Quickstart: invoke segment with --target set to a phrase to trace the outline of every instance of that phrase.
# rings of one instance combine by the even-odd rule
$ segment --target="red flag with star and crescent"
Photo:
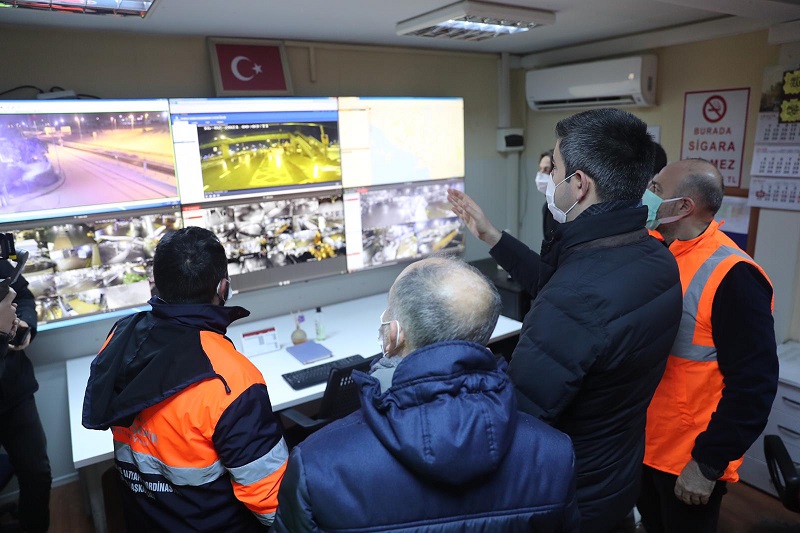
[[[224,44],[219,43],[215,45],[220,74],[222,89],[226,91],[287,91],[287,84],[284,74],[279,46],[274,45]]]

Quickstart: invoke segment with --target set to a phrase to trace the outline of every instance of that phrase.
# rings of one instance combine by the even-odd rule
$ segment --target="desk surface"
[[[291,315],[284,315],[229,327],[227,334],[238,350],[246,355],[262,373],[265,379],[274,411],[278,411],[320,398],[324,394],[325,383],[297,391],[291,388],[281,376],[286,373],[312,365],[303,365],[284,349],[291,345],[290,336],[295,327]],[[379,352],[377,337],[379,317],[386,307],[388,297],[386,293],[323,307],[322,312],[326,338],[318,342],[332,351],[333,357],[319,362],[318,364],[356,354],[368,357]],[[91,362],[95,355],[67,360],[66,365],[71,439],[74,465],[76,469],[113,458],[113,446],[110,431],[86,430],[81,423],[84,394],[89,375]],[[242,334],[262,330],[270,327],[276,327],[281,349],[264,354],[251,356],[243,348]],[[522,326],[520,322],[501,316],[491,339],[495,341],[517,334]],[[314,334],[314,311],[304,311],[305,321],[302,326],[311,339]]]

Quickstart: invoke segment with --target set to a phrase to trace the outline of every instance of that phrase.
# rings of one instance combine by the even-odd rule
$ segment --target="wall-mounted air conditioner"
[[[657,60],[656,55],[643,55],[632,57],[604,60],[528,71],[526,75],[526,94],[529,107],[534,110],[551,110],[614,106],[650,106],[655,104]]]

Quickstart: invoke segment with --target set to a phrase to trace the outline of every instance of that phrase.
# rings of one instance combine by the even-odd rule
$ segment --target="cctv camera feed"
[[[139,211],[122,218],[105,214],[87,218],[61,219],[47,225],[34,221],[27,227],[13,230],[16,250],[27,250],[30,255],[23,274],[35,298],[39,324],[55,323],[66,319],[124,309],[145,304],[152,295],[152,259],[156,245],[164,235],[182,227],[180,212],[163,210]]]
[[[224,198],[243,198],[299,189],[311,189],[340,183],[342,178],[339,143],[338,118],[335,98],[301,99],[254,99],[176,100],[172,111],[183,203]]]
[[[171,140],[167,100],[95,101],[72,101],[0,102],[0,222],[18,221],[168,205],[175,202],[178,196],[173,147]]]
[[[463,179],[345,190],[344,198],[347,223],[347,247],[348,271],[353,271],[406,261],[415,260],[437,252],[460,254],[464,249],[465,232],[446,197],[448,188],[464,190]]]
[[[456,178],[463,177],[465,172],[464,151],[464,115],[462,98],[369,98],[348,97],[339,99],[339,121],[344,188]]]
[[[228,256],[228,268],[234,290],[247,290],[285,284],[292,282],[347,272],[346,258],[343,203],[339,192],[311,196],[299,194],[275,197],[243,203],[183,207],[184,224],[206,227],[217,235],[225,248]]]

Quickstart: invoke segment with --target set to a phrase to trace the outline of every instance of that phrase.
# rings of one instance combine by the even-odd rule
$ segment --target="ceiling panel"
[[[305,0],[294,2],[267,0],[159,0],[146,18],[83,15],[16,9],[0,9],[0,24],[31,25],[178,35],[221,36],[300,40],[433,48],[482,52],[497,52],[530,53],[719,17],[719,13],[653,0],[563,0],[505,1],[509,4],[556,11],[556,23],[552,26],[535,28],[530,32],[474,43],[395,35],[395,27],[398,22],[446,5],[451,2],[431,0]]]

